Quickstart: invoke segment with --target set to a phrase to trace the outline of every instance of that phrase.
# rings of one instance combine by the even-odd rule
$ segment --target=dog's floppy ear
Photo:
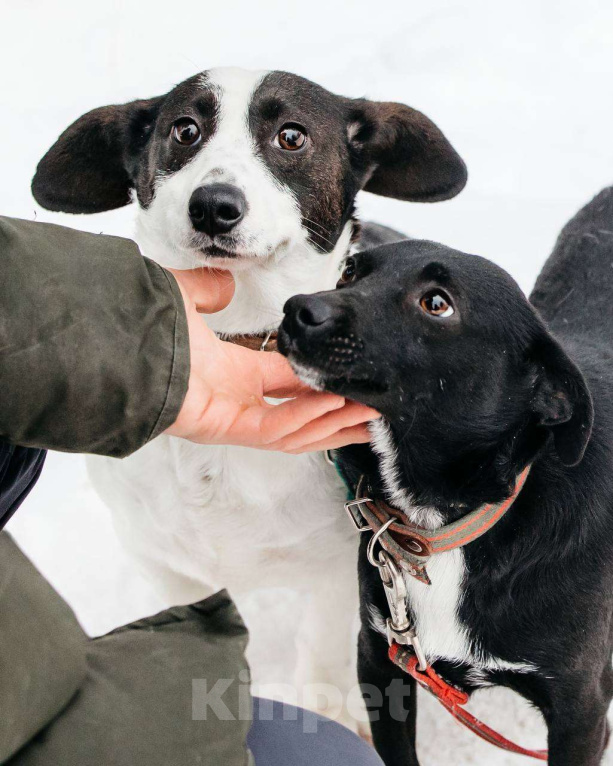
[[[536,344],[534,352],[539,370],[535,386],[532,405],[539,424],[550,429],[553,437],[555,449],[562,463],[567,466],[576,466],[582,459],[591,435],[594,415],[592,398],[582,373],[558,343],[551,336],[547,336]]]
[[[96,213],[125,206],[131,201],[130,191],[134,184],[133,173],[137,159],[151,133],[163,97],[136,101],[126,104],[101,107],[85,114],[67,128],[39,162],[32,184],[32,193],[38,203],[49,210],[73,213]]]
[[[349,138],[357,159],[365,168],[368,175],[363,188],[367,191],[380,195],[408,201],[432,202],[450,198],[458,194],[466,184],[467,170],[463,161],[436,125],[421,112],[399,103],[352,100],[349,118]]]

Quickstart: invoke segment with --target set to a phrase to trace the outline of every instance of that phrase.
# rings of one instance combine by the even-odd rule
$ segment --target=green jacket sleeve
[[[120,457],[133,452],[174,423],[186,394],[189,372],[189,351],[187,325],[182,297],[175,279],[161,267],[143,256],[132,241],[115,237],[85,233],[58,226],[0,217],[0,439],[19,445],[75,452],[88,452]]]

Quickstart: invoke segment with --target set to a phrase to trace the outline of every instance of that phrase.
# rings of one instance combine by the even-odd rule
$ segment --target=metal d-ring
[[[336,468],[336,464],[333,458],[332,457],[332,450],[325,450],[324,453],[324,460],[331,466]]]
[[[265,337],[260,347],[260,351],[265,351],[268,343],[274,331],[275,330],[270,330]]]
[[[374,550],[374,547],[381,536],[396,520],[394,517],[392,517],[374,533],[368,544],[367,551],[367,557],[370,564],[381,569],[388,567],[386,563],[381,564],[378,560],[375,559],[373,554]]]

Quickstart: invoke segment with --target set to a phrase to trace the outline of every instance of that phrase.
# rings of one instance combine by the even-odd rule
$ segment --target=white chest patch
[[[427,659],[431,662],[440,659],[469,665],[476,669],[491,670],[513,670],[517,672],[532,672],[537,669],[531,664],[508,662],[479,650],[478,645],[478,636],[471,636],[468,629],[458,618],[463,596],[463,587],[466,571],[464,552],[461,548],[434,555],[426,566],[432,585],[427,585],[406,574],[405,579],[408,596],[407,605],[414,620],[414,626]],[[434,530],[443,523],[437,510],[417,507],[413,504],[410,495],[400,487],[397,463],[397,452],[387,425],[382,419],[371,422],[370,427],[373,437],[373,447],[379,456],[382,476],[392,503],[403,510],[415,523]],[[385,635],[385,618],[373,608],[371,612],[371,623],[374,629]]]

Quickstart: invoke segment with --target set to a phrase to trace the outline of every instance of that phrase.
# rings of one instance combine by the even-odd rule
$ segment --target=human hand
[[[312,391],[298,380],[284,357],[276,353],[254,351],[219,339],[206,325],[200,314],[219,311],[231,302],[234,292],[234,280],[229,272],[201,269],[186,271],[168,269],[176,279],[184,299],[190,339],[191,368],[188,391],[178,418],[166,433],[204,444],[230,444],[295,453],[333,449],[350,444],[370,441],[366,422],[380,416],[376,411],[333,394]],[[281,404],[271,405],[265,401],[264,396],[289,399]]]

